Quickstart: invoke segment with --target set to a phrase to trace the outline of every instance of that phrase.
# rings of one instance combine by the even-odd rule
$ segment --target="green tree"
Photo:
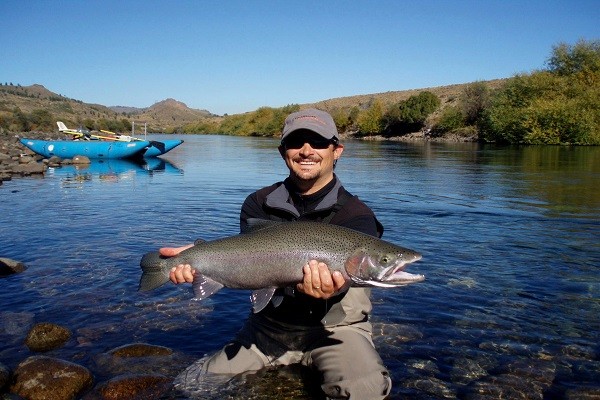
[[[55,119],[51,113],[47,110],[41,109],[36,109],[30,114],[29,119],[30,123],[29,130],[44,130],[46,131],[54,129]]]
[[[553,47],[553,53],[547,61],[549,71],[560,76],[575,76],[589,84],[597,83],[598,74],[600,71],[600,40],[589,41],[581,40],[574,45],[570,45],[565,43],[561,43]],[[587,80],[592,77],[591,81]]]
[[[504,88],[494,96],[490,108],[484,113],[485,119],[481,125],[484,139],[490,141],[531,144],[600,144],[600,86],[577,85],[574,76],[562,76],[546,71],[540,71],[527,75],[517,76],[508,81]]]
[[[428,91],[423,91],[416,95],[410,96],[407,100],[397,103],[388,108],[382,119],[382,124],[385,134],[389,136],[400,135],[418,131],[424,127],[427,117],[439,107],[441,103],[440,99],[434,94]]]
[[[460,96],[459,101],[461,109],[466,125],[474,125],[478,124],[485,110],[490,106],[491,96],[489,88],[487,84],[483,82],[474,82],[476,83],[469,84],[463,91]]]
[[[8,129],[11,131],[18,132],[20,131],[25,132],[30,131],[30,123],[28,118],[17,106],[13,111],[12,122]]]
[[[383,105],[380,100],[375,99],[372,103],[369,108],[363,111],[359,114],[357,123],[360,134],[368,136],[375,135],[381,132],[382,128],[382,118],[384,114],[384,110]]]
[[[464,127],[465,125],[465,118],[463,112],[461,108],[457,106],[450,106],[445,108],[438,122],[435,124],[434,129],[437,132],[442,133],[451,132]]]

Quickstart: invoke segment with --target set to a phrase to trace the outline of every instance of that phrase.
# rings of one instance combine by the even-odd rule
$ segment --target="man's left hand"
[[[331,297],[343,287],[345,283],[345,279],[339,271],[331,272],[326,264],[315,260],[312,260],[303,267],[304,277],[302,283],[297,284],[297,290],[303,293],[316,298],[327,299]]]

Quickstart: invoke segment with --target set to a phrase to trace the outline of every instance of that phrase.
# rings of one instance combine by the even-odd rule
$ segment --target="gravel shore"
[[[5,181],[11,180],[14,177],[27,176],[37,174],[43,174],[46,170],[51,160],[43,160],[43,157],[36,154],[21,144],[18,139],[26,137],[33,139],[54,140],[66,138],[64,134],[57,132],[50,133],[42,132],[31,132],[19,134],[4,132],[0,132],[0,185]],[[52,160],[53,163],[60,163],[64,160]]]

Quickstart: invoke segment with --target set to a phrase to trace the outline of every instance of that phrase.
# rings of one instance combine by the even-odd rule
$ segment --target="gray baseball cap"
[[[327,112],[312,108],[307,109],[292,113],[286,118],[281,139],[282,141],[292,133],[298,130],[304,129],[312,131],[327,139],[335,139],[339,140],[339,135],[335,124],[331,115]]]

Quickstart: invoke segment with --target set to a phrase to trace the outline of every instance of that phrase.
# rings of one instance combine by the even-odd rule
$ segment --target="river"
[[[374,341],[393,377],[392,399],[472,398],[575,399],[600,393],[600,147],[496,147],[467,143],[446,144],[348,141],[336,171],[346,188],[369,204],[385,227],[384,239],[421,252],[424,259],[410,266],[409,272],[425,274],[426,281],[398,289],[373,289]],[[169,347],[179,355],[163,363],[138,365],[129,369],[157,371],[173,376],[193,360],[222,347],[239,329],[249,310],[248,292],[225,289],[203,302],[193,301],[190,285],[167,285],[150,292],[137,292],[140,256],[161,246],[186,244],[197,238],[211,239],[237,234],[240,203],[254,190],[285,178],[287,170],[276,149],[276,139],[186,134],[183,145],[143,166],[113,159],[79,170],[72,166],[48,170],[44,177],[18,178],[0,185],[0,256],[25,262],[27,271],[0,279],[0,362],[12,368],[31,354],[22,340],[35,322],[51,322],[70,328],[74,337],[63,347],[45,354],[85,365],[99,382],[115,375],[115,368],[106,361],[105,352],[124,344],[142,342]],[[214,398],[268,398],[269,382],[283,382],[278,398],[311,398],[303,388],[303,373],[291,368],[237,380]]]

